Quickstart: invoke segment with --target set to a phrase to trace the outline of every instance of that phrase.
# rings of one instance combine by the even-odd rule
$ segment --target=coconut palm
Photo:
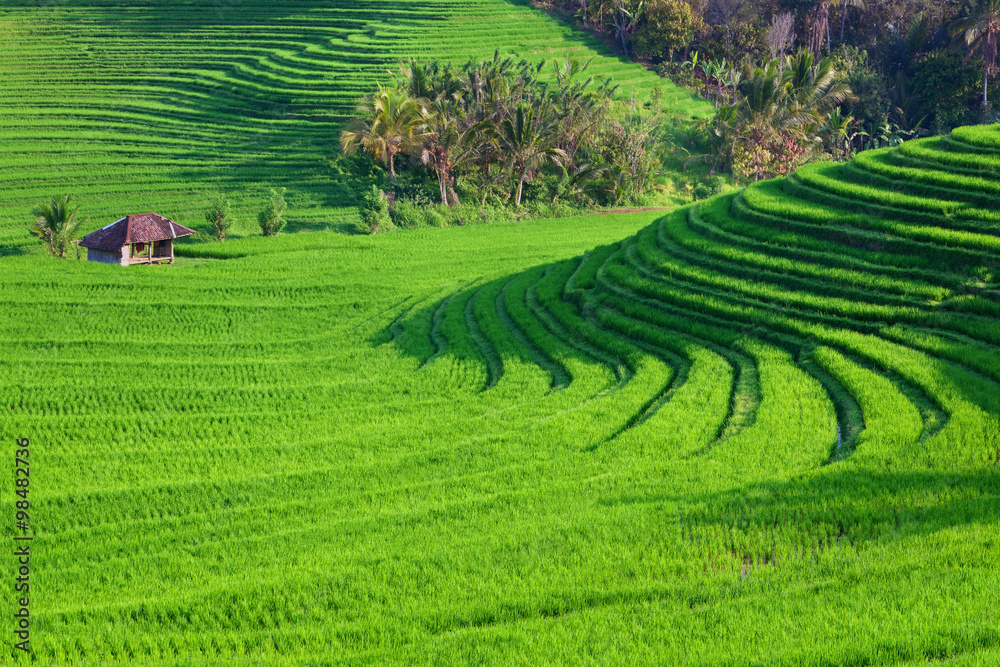
[[[831,0],[821,0],[814,6],[811,19],[810,50],[818,54],[822,49],[825,37],[828,50],[830,45],[829,6]]]
[[[558,127],[547,118],[547,110],[544,106],[537,108],[526,103],[522,103],[517,106],[512,115],[504,119],[498,129],[498,139],[505,152],[510,156],[511,166],[518,180],[515,204],[520,207],[524,184],[534,170],[545,160],[559,161],[562,152],[553,146],[554,137]]]
[[[30,232],[48,243],[52,256],[64,258],[67,246],[71,243],[78,227],[83,221],[77,218],[79,207],[71,208],[71,198],[68,194],[60,197],[53,197],[49,202],[38,205],[33,212],[37,219],[30,227]]]
[[[797,112],[810,113],[817,120],[834,108],[854,98],[849,85],[837,82],[837,72],[831,59],[827,58],[815,63],[814,54],[801,50],[793,57],[789,58],[788,67],[782,78],[782,82],[787,85],[792,101],[792,109]]]
[[[846,23],[849,7],[853,7],[863,11],[866,9],[864,0],[841,0],[841,22],[840,41],[843,42],[845,34]]]
[[[381,161],[389,168],[390,178],[394,180],[396,176],[394,161],[395,155],[403,151],[415,141],[415,136],[421,121],[420,108],[407,93],[380,85],[376,93],[365,99],[358,109],[358,117],[352,119],[340,134],[340,143],[345,154],[350,155],[356,152],[359,147]]]
[[[470,122],[464,109],[458,101],[440,96],[422,109],[423,124],[420,136],[420,158],[422,163],[433,170],[438,180],[442,205],[459,205],[459,198],[454,189],[454,171],[470,162],[479,147],[476,138],[482,132],[483,124]]]
[[[951,25],[950,32],[957,42],[962,43],[966,50],[966,62],[977,52],[981,53],[984,59],[983,102],[984,106],[988,104],[988,88],[990,75],[995,72],[997,56],[997,36],[1000,31],[1000,0],[972,0],[965,5],[962,15]]]

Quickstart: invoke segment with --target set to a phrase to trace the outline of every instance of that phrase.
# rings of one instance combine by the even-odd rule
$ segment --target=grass
[[[989,664],[1000,645],[994,597],[1000,574],[992,554],[1000,513],[1000,329],[997,319],[997,255],[987,227],[974,232],[952,213],[904,197],[868,210],[864,163],[822,167],[823,187],[808,182],[819,167],[674,211],[439,229],[364,237],[316,233],[186,246],[174,267],[110,267],[24,255],[0,261],[4,378],[0,386],[4,432],[32,437],[37,600],[32,607],[36,663],[99,664],[127,660],[149,664],[404,662],[465,663],[620,661],[641,664],[898,664],[947,659],[960,664]]]
[[[535,62],[575,58],[592,61],[588,74],[600,79],[612,77],[623,95],[647,99],[655,86],[662,88],[667,112],[680,119],[711,112],[711,106],[643,68],[610,54],[599,42],[522,3],[499,0],[412,0],[327,3],[305,0],[277,3],[243,0],[180,4],[159,0],[144,4],[70,1],[40,7],[33,3],[6,3],[0,7],[3,99],[0,103],[0,249],[19,248],[31,242],[25,229],[34,205],[50,196],[68,192],[84,203],[88,232],[129,213],[154,210],[184,225],[205,228],[202,212],[219,191],[230,194],[237,216],[233,236],[257,234],[256,215],[272,186],[288,188],[290,230],[348,230],[356,219],[353,194],[331,161],[338,153],[337,133],[359,98],[390,77],[401,59],[433,57],[461,65],[471,58],[492,58],[494,49]]]
[[[870,154],[850,164],[824,164],[677,210],[435,229],[369,236],[306,232],[179,246],[176,265],[128,268],[52,259],[25,247],[13,212],[3,216],[10,252],[0,259],[0,433],[31,438],[32,657],[14,651],[11,632],[0,634],[0,661],[46,665],[386,664],[553,663],[744,665],[994,664],[1000,652],[996,542],[1000,519],[1000,267],[991,154],[1000,147],[1000,127],[989,126]],[[457,60],[498,39],[535,57],[579,38],[522,4],[435,2],[182,6],[61,5],[29,10],[5,5],[7,46],[25,45],[25,59],[8,59],[4,76],[14,88],[0,138],[3,211],[16,211],[62,177],[111,209],[125,201],[171,201],[198,213],[185,191],[229,177],[247,186],[288,185],[298,229],[334,228],[343,202],[324,172],[321,136],[375,73],[436,39]],[[28,98],[32,71],[74,97]],[[13,476],[0,480],[1,511],[14,513]],[[115,90],[134,96],[102,109],[99,98]],[[227,116],[252,99],[262,103],[255,115]],[[124,31],[151,35],[145,43],[110,40]],[[235,137],[268,136],[249,153]],[[14,595],[3,595],[0,616],[13,617]]]

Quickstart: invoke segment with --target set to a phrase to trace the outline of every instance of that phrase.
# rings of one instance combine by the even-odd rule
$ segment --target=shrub
[[[371,234],[392,230],[394,226],[389,210],[388,201],[383,191],[373,184],[370,189],[363,194],[361,205],[359,206],[360,224],[363,231]]]
[[[490,224],[502,222],[513,222],[516,218],[514,212],[507,208],[500,206],[483,206],[479,208],[479,221],[484,224]]]
[[[36,206],[33,212],[37,219],[29,228],[30,232],[47,244],[53,257],[65,258],[66,249],[72,243],[77,229],[83,221],[77,217],[80,206],[73,208],[71,203],[72,199],[68,194],[61,197],[54,197],[49,201]],[[80,258],[79,246],[76,248],[77,258]]]
[[[262,230],[263,236],[275,236],[285,227],[286,223],[283,216],[287,206],[284,197],[285,187],[278,190],[272,188],[270,191],[270,198],[266,206],[258,215],[258,222]]]
[[[696,30],[700,27],[701,19],[694,14],[690,5],[684,0],[649,0],[644,7],[641,24],[633,40],[633,46],[637,56],[661,59],[669,56],[669,60],[673,61],[674,52],[689,47]]]
[[[211,226],[214,235],[220,241],[225,241],[228,230],[232,227],[233,219],[230,202],[226,199],[224,195],[219,195],[205,212],[205,219]]]
[[[915,65],[912,84],[914,93],[918,94],[921,101],[919,114],[933,116],[932,124],[940,131],[960,125],[969,119],[968,101],[975,98],[979,92],[980,79],[979,74],[973,66],[964,63],[960,54],[939,50],[927,55]]]
[[[428,225],[436,227],[442,227],[447,226],[445,217],[437,210],[433,208],[429,208],[424,210],[425,219]]]
[[[776,132],[767,128],[752,127],[747,137],[735,142],[732,151],[732,167],[734,174],[744,179],[755,181],[788,174],[795,170],[806,151],[793,136],[785,132]]]

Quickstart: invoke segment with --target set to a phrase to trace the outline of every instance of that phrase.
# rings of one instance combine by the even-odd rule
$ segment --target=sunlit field
[[[233,235],[258,233],[255,216],[271,187],[287,187],[289,230],[351,228],[357,216],[354,197],[329,162],[339,153],[338,132],[360,98],[397,72],[400,60],[434,58],[459,64],[499,54],[550,63],[572,57],[591,63],[587,74],[601,81],[611,76],[621,96],[645,100],[659,86],[667,112],[680,119],[710,113],[712,106],[637,65],[613,56],[603,45],[524,4],[502,0],[363,0],[356,2],[259,2],[255,0],[183,3],[161,0],[144,3],[71,1],[53,3],[0,3],[0,178],[0,253],[32,243],[25,228],[38,201],[67,192],[84,204],[85,233],[130,213],[156,211],[186,226],[204,225],[203,210],[220,191],[230,196],[238,216]]]
[[[315,233],[188,246],[174,267],[118,267],[23,256],[1,261],[4,434],[32,440],[34,657],[39,664],[239,664],[599,662],[653,664],[992,664],[1000,659],[996,591],[1000,585],[996,540],[1000,511],[1000,372],[994,160],[998,128],[980,128],[867,155],[853,164],[808,166],[792,176],[675,211],[440,229],[362,237]],[[4,478],[4,507],[13,512],[11,481]]]
[[[10,472],[0,477],[5,546],[0,663],[50,665],[612,664],[665,665],[997,665],[1000,654],[1000,126],[977,127],[861,154],[851,163],[823,162],[679,209],[353,235],[354,199],[332,165],[339,127],[357,100],[404,58],[490,58],[495,47],[531,60],[594,57],[589,74],[613,76],[622,93],[648,99],[657,85],[678,119],[711,113],[710,106],[525,4],[503,0],[167,3],[126,6],[108,2],[0,3],[0,340],[0,425]],[[203,209],[221,191],[232,197],[239,223],[226,243],[177,242],[175,265],[123,267],[49,257],[27,230],[33,205],[65,192],[84,202],[85,233],[130,213],[154,210],[182,224],[203,225]],[[15,648],[17,541],[30,533],[30,655]],[[259,237],[254,214],[271,186],[287,188],[289,227],[277,237]],[[30,441],[30,503],[15,469],[16,438]]]

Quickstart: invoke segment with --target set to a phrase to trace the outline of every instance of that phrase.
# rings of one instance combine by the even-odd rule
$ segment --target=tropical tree
[[[734,35],[739,27],[743,23],[748,7],[748,0],[708,0],[705,12],[707,20],[710,24],[724,27],[726,55],[730,57],[735,57],[734,48]]]
[[[798,165],[809,153],[822,147],[824,138],[833,139],[840,147],[843,137],[839,133],[842,128],[846,132],[852,121],[844,122],[845,117],[839,115],[839,106],[854,97],[850,88],[839,81],[832,59],[824,59],[817,63],[810,52],[803,50],[787,59],[783,73],[777,59],[747,72],[738,86],[739,98],[735,103],[718,107],[715,118],[702,124],[702,129],[709,142],[710,154],[696,158],[714,166],[730,166],[734,173],[754,180],[787,173]]]
[[[340,144],[345,154],[350,155],[355,153],[359,147],[381,161],[388,167],[391,180],[396,178],[394,157],[414,142],[416,132],[421,122],[420,108],[407,92],[379,85],[376,93],[364,100],[358,109],[358,116],[352,119],[340,134]]]
[[[645,0],[611,0],[612,5],[611,18],[611,24],[616,38],[621,42],[622,51],[626,56],[628,53],[628,44],[637,29]]]
[[[854,117],[843,113],[838,106],[827,115],[824,125],[821,130],[824,140],[829,146],[832,152],[838,156],[845,156],[849,153],[851,141],[854,135],[851,130],[854,122]]]
[[[270,196],[266,205],[258,214],[258,222],[264,236],[275,236],[286,226],[287,222],[284,218],[284,213],[287,207],[284,197],[285,188],[275,189],[270,189]]]
[[[886,60],[892,70],[898,73],[907,69],[915,57],[923,51],[931,34],[931,22],[926,12],[920,12],[913,17],[907,30],[903,31],[892,23],[887,26],[890,38],[888,52]]]
[[[641,21],[633,42],[633,48],[637,55],[661,58],[666,54],[673,63],[674,51],[688,48],[701,21],[686,0],[647,0],[643,10]]]
[[[827,48],[829,51],[830,41],[829,8],[830,0],[819,0],[813,8],[810,23],[810,50],[815,53],[820,53],[823,47],[824,39],[826,40]]]
[[[607,111],[617,87],[610,84],[610,79],[593,88],[593,78],[581,80],[591,61],[581,62],[574,58],[570,58],[554,64],[556,86],[550,90],[549,95],[557,122],[556,146],[565,153],[566,161],[572,167],[578,147],[596,132]]]
[[[218,195],[205,212],[205,216],[206,222],[212,226],[213,233],[220,242],[225,241],[228,231],[231,227],[233,222],[233,217],[231,205],[227,198],[223,195]]]
[[[806,114],[812,118],[801,116],[801,120],[819,120],[826,114],[847,101],[853,99],[853,93],[848,85],[838,81],[837,72],[831,59],[826,58],[816,63],[813,53],[801,49],[796,55],[788,59],[788,68],[782,78],[793,103],[788,107],[793,114]]]
[[[471,161],[479,147],[475,139],[484,127],[481,123],[470,123],[464,108],[458,101],[444,97],[439,97],[422,109],[423,124],[420,136],[420,159],[423,164],[434,171],[438,181],[442,205],[460,205],[459,197],[454,189],[454,178],[455,170]]]
[[[520,206],[523,192],[523,186],[533,172],[546,160],[557,162],[564,153],[553,145],[553,141],[557,126],[547,118],[548,108],[544,105],[538,108],[522,102],[517,107],[512,115],[502,121],[499,127],[498,140],[505,153],[509,156],[511,168],[518,182],[515,200],[515,205]]]
[[[610,193],[615,204],[619,204],[627,198],[635,199],[645,191],[659,187],[654,183],[659,171],[660,163],[656,156],[656,149],[662,138],[663,115],[658,98],[654,97],[653,102],[648,109],[632,100],[625,104],[624,113],[607,119],[602,130],[604,137],[604,159],[608,166],[605,171],[610,183]]]
[[[29,230],[32,234],[47,243],[53,257],[65,258],[66,249],[71,242],[82,220],[78,219],[79,206],[72,208],[71,203],[71,198],[68,194],[60,197],[54,197],[48,202],[37,205],[32,213],[37,217],[35,221],[30,225]]]
[[[844,42],[846,23],[849,8],[852,7],[856,8],[862,11],[865,9],[865,4],[864,0],[841,0],[841,22],[840,41]]]
[[[1000,0],[969,0],[965,5],[961,16],[951,25],[950,32],[957,42],[963,44],[966,50],[966,63],[976,52],[981,53],[984,61],[983,70],[983,103],[985,107],[988,103],[988,94],[989,76],[995,72],[997,56],[997,36],[1000,31]]]

